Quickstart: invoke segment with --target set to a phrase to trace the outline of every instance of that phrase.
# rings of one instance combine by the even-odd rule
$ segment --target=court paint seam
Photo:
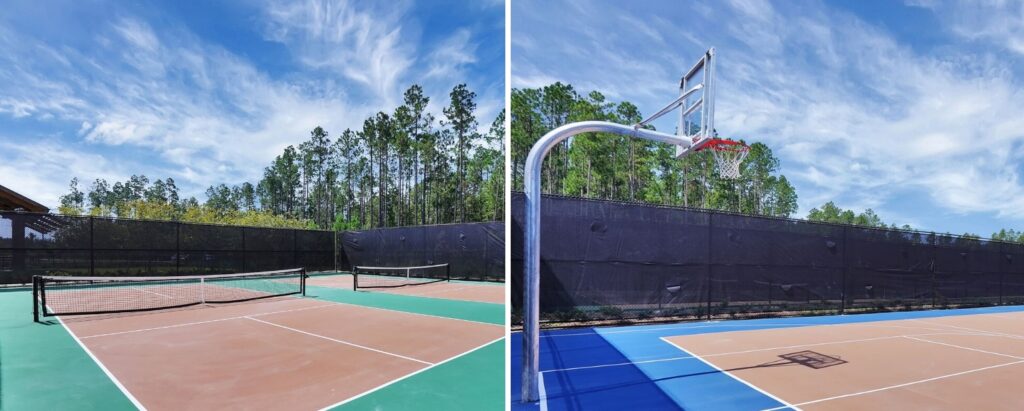
[[[82,337],[84,339],[112,336],[151,331],[197,325],[247,318],[247,317],[260,316],[301,311],[329,307],[334,307],[330,303],[321,305],[269,312],[230,317],[201,321],[175,324],[164,326],[132,330],[109,333],[99,334]]]
[[[792,404],[768,392],[737,376],[698,356],[683,347],[668,340],[663,337],[658,338],[671,345],[720,372],[772,399],[784,405],[783,407],[777,407],[773,409],[785,409],[789,408],[798,411],[802,410],[797,406]]]
[[[1000,364],[948,374],[930,378],[868,390],[809,401],[796,404],[794,406],[800,406],[814,404],[844,398],[862,395],[915,385],[948,378],[1004,367],[1021,364],[1024,364],[1023,360]],[[763,411],[775,411],[784,409],[788,407],[776,407],[762,410]]]
[[[396,378],[390,381],[369,390],[363,392],[357,395],[320,409],[322,411],[338,407],[355,400],[373,393],[394,384],[426,371],[464,356],[488,346],[505,338],[503,336],[444,360]]]
[[[917,341],[929,343],[951,347],[966,350],[982,353],[1005,357],[1020,360],[1024,360],[1024,357],[1015,356],[1013,355],[994,352],[970,347],[961,346],[959,345],[929,340],[920,338],[916,338],[912,336],[902,336],[905,338]]]
[[[416,362],[430,366],[436,364],[430,362],[378,349],[326,336],[286,326],[279,324],[250,317],[243,317],[245,318],[254,321],[277,327],[287,330],[330,341],[358,348],[375,352],[382,354]]]
[[[56,316],[56,318],[61,325],[76,342],[115,385],[129,400],[134,405],[140,410],[146,411],[146,407],[133,395],[128,390],[120,381],[99,359],[77,336],[63,321],[60,316]]]

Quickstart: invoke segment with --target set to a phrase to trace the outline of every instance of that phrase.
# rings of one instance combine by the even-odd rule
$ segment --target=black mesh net
[[[237,302],[284,295],[304,293],[305,275],[301,269],[292,269],[266,272],[205,276],[117,277],[40,276],[34,282],[34,294],[44,316],[57,315],[96,314],[141,311],[181,307],[192,305]]]
[[[387,267],[356,266],[352,268],[354,289],[393,288],[428,284],[447,281],[451,281],[450,266],[446,263],[426,266]]]
[[[540,297],[542,319],[552,321],[575,321],[659,317],[737,317],[905,309],[919,307],[968,306],[1021,303],[1024,298],[1024,245],[908,231],[879,229],[730,214],[700,210],[550,196],[542,198]],[[522,303],[524,195],[517,193],[512,196],[512,298],[514,318],[518,323]]]
[[[91,217],[70,217],[47,214],[4,212],[0,214],[0,284],[28,284],[33,275],[122,276],[138,277],[188,275],[206,275],[274,270],[302,266],[311,271],[333,270],[335,262],[334,233],[329,231],[242,227]]]
[[[375,266],[398,267],[449,264],[452,279],[504,281],[504,224],[500,222],[474,223],[406,227],[340,232],[337,239],[339,268],[346,269],[352,266]]]

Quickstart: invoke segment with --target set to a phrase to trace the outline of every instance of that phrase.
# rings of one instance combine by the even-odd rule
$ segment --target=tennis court
[[[300,283],[292,273],[274,273],[273,277],[210,276],[205,280],[158,277],[143,282],[101,281],[52,283],[47,286],[48,313],[90,312],[107,314],[45,316],[42,323],[32,323],[30,291],[23,290],[0,292],[3,311],[0,331],[1,407],[5,409],[73,408],[80,409],[407,409],[414,405],[448,409],[500,409],[504,380],[493,370],[502,368],[504,353],[504,306],[391,294],[366,293]]]
[[[512,393],[513,409],[600,409],[777,410],[788,409],[827,410],[872,409],[876,408],[949,410],[970,409],[1024,409],[1024,399],[1017,390],[1024,367],[1024,306],[1007,306],[970,309],[731,321],[557,330],[541,334],[541,402],[528,404],[519,402],[522,333],[512,333]]]
[[[484,303],[497,304],[504,304],[505,298],[505,283],[475,281],[465,281],[445,279],[444,281],[434,278],[426,277],[409,281],[408,277],[374,274],[360,274],[359,278],[369,286],[357,288],[359,292],[381,293]],[[319,275],[309,278],[309,283],[315,285],[350,290],[356,290],[356,276],[351,271],[339,274]]]

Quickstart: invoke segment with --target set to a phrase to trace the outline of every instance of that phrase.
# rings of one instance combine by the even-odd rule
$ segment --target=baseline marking
[[[434,363],[429,362],[410,357],[357,344],[317,334],[278,324],[251,317],[243,317],[245,318],[254,321],[292,331],[310,336],[319,338],[338,343],[375,352],[403,359],[416,362],[427,365],[434,365]]]
[[[814,404],[839,399],[867,394],[899,388],[958,376],[1009,366],[1020,364],[1024,364],[1024,360],[1000,364],[934,377],[896,385],[888,386],[870,390],[830,397],[796,404],[796,406],[800,406]],[[764,411],[775,411],[787,408],[785,407],[777,407],[763,410]]]
[[[504,336],[498,338],[457,355],[452,357],[397,378],[393,380],[359,394],[323,408],[320,411],[328,410],[345,404],[394,384],[408,378],[459,358],[492,344],[505,338]]]

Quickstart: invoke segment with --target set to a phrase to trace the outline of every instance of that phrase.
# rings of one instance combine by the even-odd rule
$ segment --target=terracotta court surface
[[[389,288],[360,289],[360,292],[377,292],[404,295],[498,304],[504,304],[505,298],[505,288],[503,283],[460,281],[449,281]],[[353,290],[353,277],[348,274],[338,274],[340,275],[314,276],[307,280],[307,284],[349,290]]]
[[[514,410],[606,410],[629,409],[736,410],[860,410],[881,409],[904,410],[1024,410],[1024,393],[1020,389],[1024,376],[1024,306],[995,306],[979,308],[830,316],[694,322],[543,331],[540,340],[540,402],[519,402],[522,333],[514,332],[511,338],[511,405]]]
[[[785,404],[775,409],[834,410],[876,409],[882,404],[889,409],[961,410],[966,409],[1024,409],[1024,398],[1019,389],[1024,370],[1024,312],[861,323],[664,337],[666,342],[778,400]]]
[[[337,406],[416,374],[443,364],[500,340],[505,332],[500,325],[354,305],[310,298],[281,297],[261,301],[200,308],[114,316],[70,317],[63,323],[90,353],[122,391],[137,407],[153,410],[209,409],[319,409]]]

